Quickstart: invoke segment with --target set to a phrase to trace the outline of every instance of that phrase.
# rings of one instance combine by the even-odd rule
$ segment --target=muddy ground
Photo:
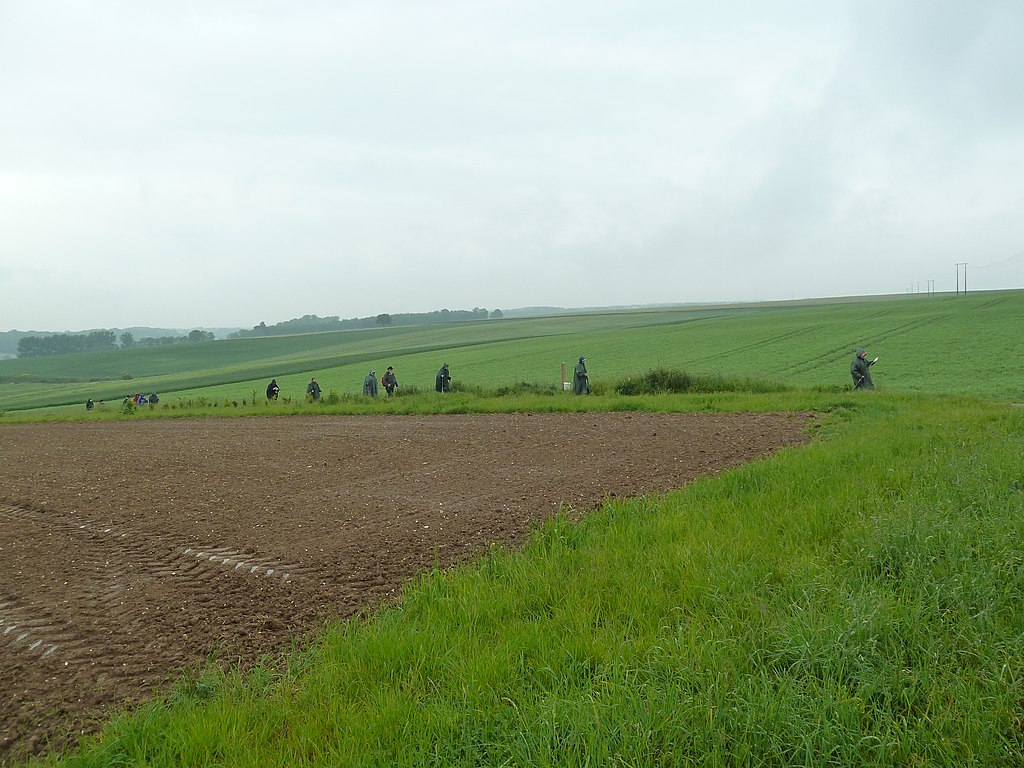
[[[397,594],[407,579],[438,562],[443,567],[479,554],[489,543],[518,546],[535,523],[549,517],[563,504],[581,512],[611,498],[661,492],[809,439],[815,417],[807,414],[648,414],[600,413],[365,417],[341,416],[4,425],[0,435],[0,762],[67,745],[79,733],[93,731],[111,708],[143,700],[213,655],[223,663],[250,663],[316,631],[324,621],[368,609]]]

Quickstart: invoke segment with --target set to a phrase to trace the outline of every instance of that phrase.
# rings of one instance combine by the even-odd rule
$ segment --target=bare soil
[[[354,417],[299,417],[7,425],[0,427],[0,449],[5,460],[0,478],[0,762],[67,746],[81,733],[95,731],[110,709],[138,703],[213,657],[223,664],[249,665],[311,635],[327,621],[347,617],[397,596],[406,580],[438,563],[442,568],[477,555],[489,545],[520,546],[532,527],[566,505],[580,514],[609,498],[658,493],[810,439],[813,414],[701,414],[597,413]]]

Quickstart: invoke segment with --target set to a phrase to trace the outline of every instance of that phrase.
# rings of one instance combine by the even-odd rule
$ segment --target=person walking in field
[[[449,369],[449,365],[446,361],[437,374],[435,380],[435,390],[438,392],[442,392],[447,393],[451,391],[450,387],[451,377]]]
[[[317,381],[316,377],[312,377],[307,389],[307,395],[309,395],[314,402],[320,400],[321,394],[321,388]]]
[[[266,396],[268,400],[277,400],[279,394],[280,388],[276,381],[276,378],[273,378],[267,387],[266,392]]]
[[[376,398],[378,395],[378,384],[375,372],[372,368],[364,379],[363,386],[363,395],[366,396]]]
[[[856,350],[856,356],[851,364],[851,373],[855,390],[873,390],[874,386],[871,378],[870,367],[876,363],[878,359],[877,357],[872,360],[868,360],[866,351],[863,347]]]
[[[588,395],[592,393],[589,385],[589,378],[585,362],[587,358],[580,356],[574,370],[573,383],[573,390],[576,395]]]
[[[389,397],[393,395],[398,386],[397,379],[392,366],[388,366],[386,371],[381,380],[387,395]]]

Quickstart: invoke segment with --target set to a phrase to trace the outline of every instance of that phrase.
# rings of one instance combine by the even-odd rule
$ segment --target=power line
[[[1024,251],[1021,251],[1012,256],[1002,260],[988,264],[980,265],[976,265],[976,269],[984,269],[1008,265],[1024,261]]]

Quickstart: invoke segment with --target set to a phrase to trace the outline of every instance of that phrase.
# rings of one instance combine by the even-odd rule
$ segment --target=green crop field
[[[165,403],[179,397],[242,401],[262,392],[271,377],[278,377],[283,397],[301,399],[310,377],[316,375],[325,392],[358,393],[367,370],[394,365],[401,384],[429,390],[441,362],[450,362],[457,385],[491,387],[523,382],[558,386],[563,361],[570,371],[579,355],[586,354],[593,382],[612,381],[660,367],[705,374],[750,377],[796,387],[845,387],[849,382],[848,366],[855,348],[862,345],[881,358],[874,374],[880,388],[904,392],[981,395],[1024,400],[1024,359],[1018,354],[1017,329],[1024,326],[1024,290],[963,295],[908,296],[808,302],[608,312],[538,318],[493,320],[438,326],[420,326],[211,342],[170,347],[0,361],[0,412],[82,405],[86,399],[116,401],[133,392],[158,392]]]
[[[335,411],[488,409],[817,410],[828,415],[814,442],[660,496],[611,501],[579,522],[559,518],[542,527],[520,552],[495,551],[454,571],[426,573],[406,590],[401,604],[328,628],[313,644],[245,672],[212,666],[133,712],[115,717],[73,752],[39,759],[37,765],[256,766],[820,766],[1024,765],[1024,370],[1016,337],[1024,322],[1024,290],[1003,292],[622,312],[213,343],[190,349],[0,363],[5,418],[84,417],[83,398],[157,388],[163,401],[259,399],[269,376],[277,376],[296,411],[310,374],[342,395]],[[368,368],[395,365],[401,383],[428,389],[444,360],[465,390],[442,398],[427,392],[369,405],[355,395]],[[733,391],[623,396],[614,387],[656,368],[724,378],[741,385]],[[584,353],[600,393],[582,399],[558,392],[560,362],[571,365]],[[873,393],[850,393],[849,364],[858,345],[879,356]],[[502,396],[494,388],[527,381],[549,388]],[[160,409],[132,418],[174,414]]]

